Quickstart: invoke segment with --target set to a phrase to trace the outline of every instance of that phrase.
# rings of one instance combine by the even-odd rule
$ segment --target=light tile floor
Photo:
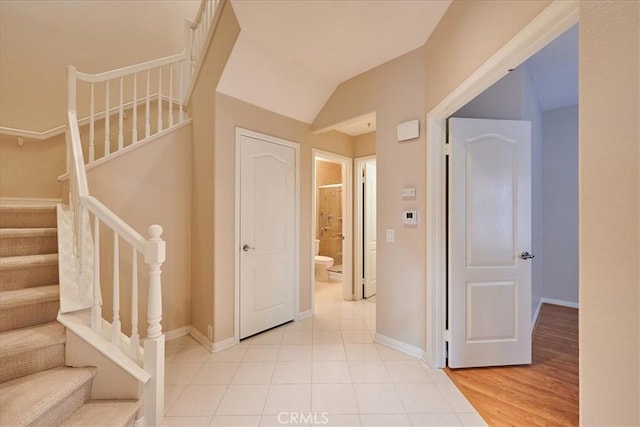
[[[281,326],[248,339],[225,351],[211,354],[189,337],[182,337],[166,343],[165,412],[164,426],[280,426],[284,425],[375,426],[473,426],[486,424],[442,371],[429,369],[420,360],[373,342],[376,319],[376,304],[368,301],[349,302],[341,300],[341,285],[333,282],[315,293],[315,315],[311,318]]]

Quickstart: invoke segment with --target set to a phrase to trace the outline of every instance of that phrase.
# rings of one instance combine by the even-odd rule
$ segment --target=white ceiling
[[[423,45],[445,12],[452,0],[313,0],[305,1],[275,0],[265,1],[231,0],[242,30],[217,88],[220,92],[266,109],[307,123],[311,122],[339,84],[344,81]],[[344,132],[358,134],[373,130],[365,124],[371,122],[371,118],[364,118],[369,121],[356,125],[350,121]]]
[[[578,72],[579,68],[578,57],[578,25],[576,24],[528,60],[527,65],[530,71],[540,106],[542,111],[570,106],[578,104]]]

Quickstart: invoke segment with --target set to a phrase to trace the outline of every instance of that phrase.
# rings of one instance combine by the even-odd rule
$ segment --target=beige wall
[[[636,425],[640,422],[639,405],[640,398],[639,245],[639,171],[638,148],[639,133],[638,80],[639,71],[638,2],[593,1],[580,3],[580,254],[581,423],[593,425]],[[313,123],[315,128],[323,128],[376,109],[378,124],[377,154],[378,162],[379,232],[397,224],[399,181],[415,181],[419,195],[423,193],[425,154],[423,149],[408,150],[409,145],[392,144],[390,129],[406,109],[419,117],[436,105],[548,5],[549,1],[454,1],[425,46],[424,79],[411,79],[415,91],[424,85],[425,101],[407,104],[402,85],[393,87],[399,76],[409,71],[408,63],[403,70],[393,68],[401,61],[407,61],[411,54],[390,62],[340,85]],[[409,243],[408,236],[396,233],[396,244],[381,244],[378,266],[378,333],[424,348],[424,260],[426,255],[419,235]]]
[[[405,209],[417,209],[425,213],[425,172],[426,158],[424,125],[418,140],[397,144],[395,135],[397,123],[417,117],[423,125],[426,112],[431,109],[511,38],[547,5],[549,1],[463,1],[453,2],[425,46],[345,82],[339,86],[314,121],[313,128],[323,128],[376,110],[376,147],[378,182],[378,234],[383,235],[386,228],[396,229],[396,243],[381,242],[379,246],[378,268],[377,333],[420,348],[425,349],[425,268],[426,250],[424,221],[415,229],[404,229],[401,223],[401,212]],[[415,186],[418,194],[415,201],[403,202],[399,195],[404,186]]]
[[[639,95],[640,57],[640,3],[636,1],[591,1],[580,3],[579,52],[580,56],[579,73],[579,204],[580,350],[580,422],[585,425],[640,425],[640,230],[639,183],[640,117]]]
[[[378,234],[383,236],[386,228],[396,229],[396,243],[379,242],[377,268],[377,333],[424,349],[425,331],[425,238],[424,221],[416,228],[403,228],[401,221],[401,212],[405,209],[418,209],[425,214],[425,146],[424,129],[418,139],[402,143],[396,141],[397,123],[416,118],[424,125],[425,55],[424,48],[420,48],[343,83],[337,89],[314,121],[313,127],[322,128],[376,110],[376,128],[375,132],[378,182],[377,190],[378,212],[377,220]],[[402,187],[415,186],[418,194],[415,201],[404,202],[400,196]]]
[[[353,157],[355,158],[373,155],[377,154],[376,153],[376,131],[371,132],[353,137]]]
[[[62,185],[57,181],[57,177],[66,172],[66,149],[65,136],[61,135],[42,141],[25,139],[22,148],[18,145],[16,137],[4,135],[0,135],[0,197],[47,198],[53,198],[58,199],[62,198]]]
[[[113,159],[89,170],[87,174],[90,193],[144,237],[148,237],[148,227],[153,224],[160,224],[164,230],[162,237],[166,242],[166,260],[162,267],[163,319],[163,330],[167,331],[191,325],[191,267],[190,263],[191,245],[191,176],[190,172],[191,154],[191,126],[186,126],[148,144],[143,144],[125,155]],[[113,237],[106,227],[101,227],[101,269],[104,301],[103,316],[110,320],[112,309],[111,279]],[[130,246],[121,240],[120,246],[121,254],[120,270],[123,330],[130,331],[130,299],[131,253]],[[138,258],[140,287],[140,332],[142,336],[146,335],[146,314],[148,274],[142,256]]]
[[[300,144],[300,304],[299,308],[301,312],[311,309],[311,261],[313,252],[311,226],[311,205],[312,183],[311,177],[312,147],[351,157],[353,152],[350,137],[338,132],[331,132],[320,135],[313,135],[309,125],[268,111],[222,94],[218,93],[216,99],[215,120],[216,124],[215,135],[215,253],[214,266],[215,278],[214,317],[214,341],[219,342],[234,335],[234,255],[236,251],[234,246],[235,212],[235,128],[239,127],[284,139]]]
[[[214,161],[215,108],[215,89],[239,33],[240,29],[230,2],[224,1],[211,45],[204,59],[201,71],[193,91],[190,107],[190,111],[193,118],[192,162],[191,166],[192,178],[192,216],[191,231],[192,237],[191,258],[192,280],[191,325],[206,337],[208,333],[208,326],[214,326],[214,246],[217,242],[214,235],[214,171],[217,166]]]
[[[86,1],[0,1],[0,49],[2,56],[0,69],[0,126],[40,132],[66,124],[67,98],[67,66],[72,63],[82,72],[98,73],[179,53],[185,48],[188,38],[184,18],[192,20],[195,16],[200,2],[196,0],[164,1],[139,1],[129,2],[96,0]],[[130,91],[124,96],[130,98]]]

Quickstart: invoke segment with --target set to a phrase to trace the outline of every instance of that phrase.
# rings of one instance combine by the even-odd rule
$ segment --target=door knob
[[[520,256],[523,260],[530,259],[534,258],[534,255],[529,253],[530,252],[525,251],[521,253]]]
[[[256,248],[252,247],[251,248],[248,244],[244,244],[246,245],[243,245],[242,250],[246,252],[248,252],[249,250],[253,250]]]

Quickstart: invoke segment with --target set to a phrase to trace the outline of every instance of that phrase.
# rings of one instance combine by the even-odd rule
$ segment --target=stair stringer
[[[73,367],[84,367],[93,366],[97,368],[97,373],[94,379],[91,392],[91,399],[142,399],[142,384],[140,380],[133,376],[123,369],[109,357],[106,356],[67,327],[65,354],[65,365]]]

